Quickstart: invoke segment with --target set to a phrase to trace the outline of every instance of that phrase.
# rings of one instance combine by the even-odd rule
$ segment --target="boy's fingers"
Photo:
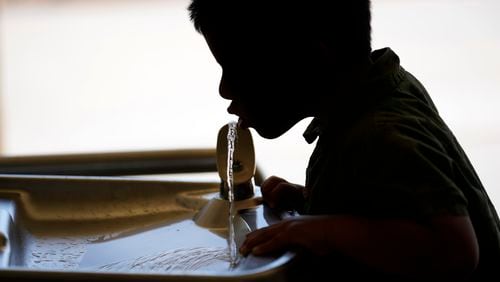
[[[271,238],[271,239],[266,241],[261,244],[254,246],[251,250],[252,254],[257,255],[262,255],[279,251],[282,251],[285,247],[289,245],[288,236],[283,235],[283,233],[274,234],[277,235]]]
[[[277,185],[273,187],[272,191],[269,191],[264,198],[264,201],[272,208],[276,208],[282,205],[278,204],[287,200],[285,196],[286,196],[286,191],[288,188],[288,184],[284,182],[282,182],[275,184]]]
[[[285,180],[276,176],[272,176],[263,181],[263,182],[261,185],[261,190],[263,195],[267,194],[267,193],[272,191],[276,185],[277,185],[282,182],[286,182]]]
[[[264,242],[268,241],[274,237],[275,237],[275,234],[280,233],[280,228],[279,224],[275,224],[262,229],[257,230],[252,232],[248,234],[245,240],[240,248],[240,252],[245,255],[249,253],[255,246],[263,243]]]
[[[273,237],[273,235],[276,232],[269,228],[265,230],[260,229],[251,233],[247,234],[247,236],[243,244],[244,245],[255,245],[267,240],[271,237]]]

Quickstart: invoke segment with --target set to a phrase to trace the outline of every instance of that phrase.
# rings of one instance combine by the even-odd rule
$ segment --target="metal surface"
[[[1,157],[0,160],[0,174],[26,174],[49,175],[83,175],[106,176],[140,174],[197,172],[216,171],[215,150],[211,149],[186,149],[184,150],[142,151],[132,152],[99,153],[79,154],[73,154]]]
[[[0,157],[0,174],[58,175],[95,176],[118,176],[129,175],[186,173],[217,172],[216,157],[216,150],[207,148],[198,148],[196,149],[146,151],[103,153],[45,155]],[[263,176],[258,166],[255,171],[254,180],[258,186],[263,180]]]
[[[18,281],[63,281],[74,280],[99,281],[284,281],[295,256],[291,252],[272,257],[259,257],[249,256],[241,259],[237,267],[231,270],[225,255],[227,228],[219,226],[215,228],[200,226],[193,220],[204,207],[218,195],[219,183],[151,181],[128,178],[104,177],[56,176],[0,175],[0,280],[14,278]],[[252,230],[266,226],[281,219],[255,200],[243,205],[236,223],[237,243],[241,244],[245,234]],[[220,214],[222,219],[228,214]]]

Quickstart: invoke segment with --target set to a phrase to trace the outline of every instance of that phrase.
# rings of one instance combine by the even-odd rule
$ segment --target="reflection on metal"
[[[194,218],[195,222],[199,225],[203,227],[210,228],[228,228],[228,223],[227,216],[229,213],[229,202],[218,195],[210,199],[206,204],[201,207],[199,211]],[[235,201],[235,206],[236,210],[240,211],[249,209],[254,208],[262,204],[262,199],[260,195],[255,197],[249,198],[238,201]]]

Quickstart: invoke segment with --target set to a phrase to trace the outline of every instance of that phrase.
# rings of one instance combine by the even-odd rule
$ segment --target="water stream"
[[[235,237],[234,219],[236,215],[236,212],[234,202],[234,180],[233,167],[235,146],[237,135],[237,122],[230,122],[228,125],[227,142],[228,140],[227,165],[227,176],[228,194],[228,198],[230,206],[229,210],[228,227],[229,234],[228,239],[228,245],[230,260],[230,266],[231,268],[236,266],[238,262],[238,252]]]

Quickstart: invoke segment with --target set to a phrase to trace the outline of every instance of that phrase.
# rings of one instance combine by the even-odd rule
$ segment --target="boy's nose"
[[[219,86],[219,92],[221,97],[225,99],[231,100],[232,98],[231,92],[227,82],[223,75],[221,78]]]

